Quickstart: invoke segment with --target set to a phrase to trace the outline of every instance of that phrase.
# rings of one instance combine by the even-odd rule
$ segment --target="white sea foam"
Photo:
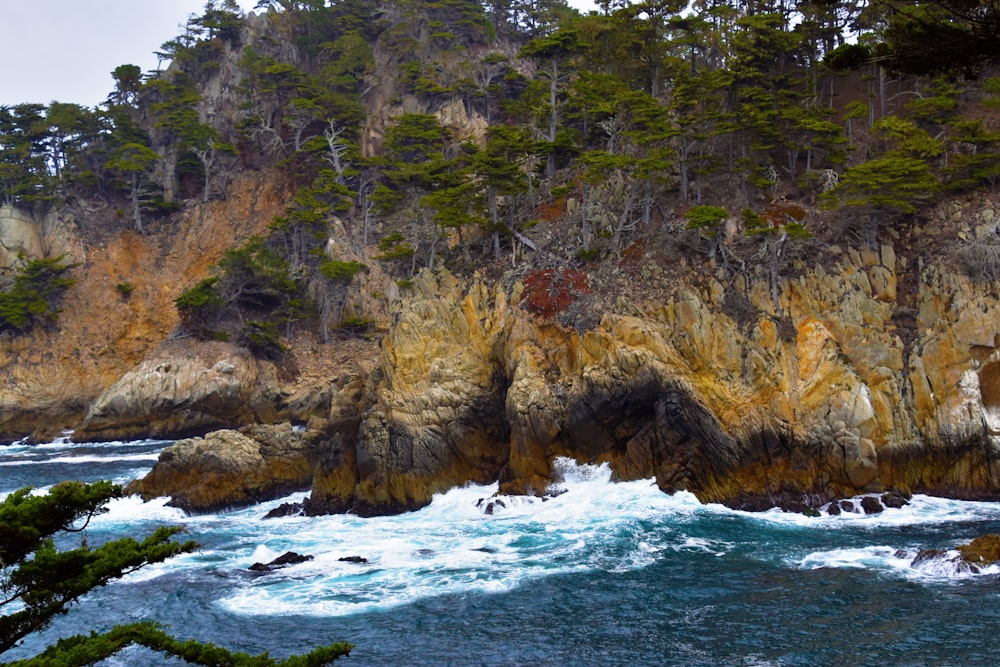
[[[869,546],[856,548],[839,548],[813,552],[807,555],[795,564],[802,569],[845,568],[853,569],[894,568],[901,567],[904,561],[908,565],[910,560],[900,556],[899,550],[889,546]]]
[[[270,521],[261,541],[232,553],[233,565],[245,569],[255,562],[268,562],[287,551],[315,556],[312,560],[248,579],[241,588],[219,603],[230,612],[250,615],[291,613],[334,616],[395,607],[424,598],[446,594],[471,595],[509,591],[544,576],[599,569],[613,574],[645,567],[669,547],[672,540],[685,540],[665,525],[658,532],[642,522],[662,522],[664,517],[682,518],[702,508],[690,494],[665,495],[650,480],[613,484],[607,466],[579,466],[560,462],[561,494],[550,498],[493,498],[497,486],[468,486],[437,495],[428,507],[408,514],[364,519],[348,515]],[[483,512],[487,501],[494,502],[493,515]],[[340,560],[351,556],[367,559],[359,563]]]
[[[157,453],[150,454],[133,454],[117,456],[87,455],[55,457],[42,460],[22,460],[0,461],[0,467],[28,466],[58,464],[70,464],[74,465],[98,463],[103,464],[114,462],[137,461],[155,461],[159,458]]]
[[[958,552],[947,550],[938,557],[932,557],[915,564],[914,561],[920,550],[899,548],[887,546],[867,546],[869,547],[832,549],[812,552],[797,562],[789,564],[800,569],[867,569],[883,572],[915,581],[943,582],[967,579],[982,576],[995,576],[1000,574],[1000,566],[995,564],[975,569],[964,566],[958,562]]]

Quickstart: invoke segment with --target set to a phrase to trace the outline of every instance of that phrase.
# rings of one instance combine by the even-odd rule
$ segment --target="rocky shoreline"
[[[654,300],[623,295],[575,325],[532,309],[531,280],[495,281],[424,269],[404,290],[385,290],[375,337],[344,338],[324,345],[292,339],[286,360],[259,359],[235,344],[146,333],[145,351],[129,369],[115,375],[123,360],[96,356],[71,364],[61,352],[46,358],[19,355],[19,339],[2,342],[10,385],[0,401],[0,426],[8,439],[52,437],[53,429],[72,428],[76,439],[187,438],[168,450],[149,476],[131,487],[145,496],[168,495],[188,511],[210,511],[311,488],[305,511],[383,514],[418,509],[436,494],[460,484],[500,482],[501,494],[543,495],[553,480],[552,462],[558,457],[608,464],[616,480],[655,479],[664,493],[688,489],[703,501],[745,508],[815,508],[836,499],[874,493],[926,493],[965,499],[1000,500],[1000,297],[991,283],[975,283],[954,268],[912,255],[906,241],[886,239],[878,247],[830,247],[824,261],[810,267],[799,261],[795,274],[775,283],[763,267],[746,282],[722,282],[723,271],[703,271]],[[59,334],[81,346],[81,324],[95,317],[69,303],[65,328],[38,341],[59,350]],[[970,236],[989,236],[997,220],[993,209],[981,204],[962,210]],[[76,373],[102,366],[103,389],[82,391]],[[629,279],[654,290],[659,274],[634,267]],[[85,299],[86,289],[66,297]]]

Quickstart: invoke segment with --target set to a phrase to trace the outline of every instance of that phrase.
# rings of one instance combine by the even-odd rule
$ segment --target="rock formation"
[[[394,314],[371,364],[336,363],[294,385],[281,378],[281,364],[262,361],[227,343],[167,342],[93,400],[77,424],[78,438],[168,436],[291,419],[308,425],[302,433],[284,426],[281,450],[272,446],[275,430],[224,431],[177,443],[134,489],[146,495],[171,495],[177,505],[196,511],[257,501],[294,488],[313,488],[303,508],[309,513],[351,511],[365,515],[415,509],[454,485],[499,481],[504,494],[544,494],[553,477],[552,461],[559,456],[609,464],[617,480],[654,478],[665,493],[687,488],[700,498],[746,508],[817,507],[835,498],[892,490],[984,499],[999,498],[1000,357],[995,328],[1000,319],[1000,299],[991,288],[973,284],[957,271],[904,258],[887,242],[876,248],[830,248],[826,262],[798,268],[798,276],[781,281],[778,292],[762,272],[742,290],[712,278],[681,285],[662,301],[621,299],[591,327],[579,330],[529,310],[523,282],[505,286],[424,270],[394,303]],[[992,225],[992,209],[983,209],[975,223]],[[634,279],[652,286],[657,274],[642,271]]]
[[[243,506],[308,488],[315,463],[313,456],[315,450],[304,433],[285,424],[274,426],[259,426],[248,428],[245,433],[229,430],[214,431],[204,437],[181,440],[164,450],[150,474],[128,485],[125,492],[141,495],[145,499],[167,495],[171,496],[171,504],[190,512],[201,513]]]

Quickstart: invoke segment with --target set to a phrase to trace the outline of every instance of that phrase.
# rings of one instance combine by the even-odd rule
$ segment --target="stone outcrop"
[[[228,343],[170,339],[176,321],[170,298],[207,271],[206,257],[216,257],[276,207],[273,191],[249,181],[233,191],[233,200],[183,214],[187,240],[145,239],[126,232],[107,242],[106,251],[144,281],[127,301],[114,291],[109,258],[73,255],[89,291],[70,291],[59,329],[0,341],[0,360],[7,372],[0,403],[0,426],[7,438],[73,428],[78,439],[176,437],[290,419],[308,426],[288,477],[274,472],[275,458],[261,454],[269,436],[229,431],[179,443],[141,484],[144,495],[166,494],[195,511],[261,500],[289,488],[313,488],[303,511],[372,514],[416,509],[453,485],[498,481],[503,494],[545,494],[553,479],[552,462],[561,455],[610,465],[617,480],[654,478],[665,492],[688,489],[703,499],[743,507],[818,507],[833,499],[868,494],[925,492],[963,498],[1000,499],[1000,294],[943,262],[929,263],[904,240],[887,235],[877,247],[828,246],[811,264],[801,260],[777,281],[764,266],[731,283],[722,271],[701,270],[666,288],[652,258],[624,271],[617,284],[630,287],[577,328],[530,310],[529,280],[507,284],[425,270],[401,291],[390,283],[380,297],[382,348],[343,336],[327,344],[299,337],[289,358],[308,373],[259,359]],[[971,238],[990,233],[996,221],[993,208],[966,209],[965,232]]]
[[[274,421],[277,415],[279,387],[274,364],[256,359],[248,350],[228,343],[183,340],[168,343],[117,382],[94,401],[74,435],[78,439],[105,440],[149,437],[175,437],[222,428],[234,428],[244,424]]]
[[[129,483],[125,493],[141,495],[146,500],[156,497],[171,496],[171,504],[194,514],[240,507],[308,488],[313,474],[316,447],[309,434],[285,425],[250,427],[243,433],[231,430],[219,430],[200,438],[180,440],[163,451],[150,473],[142,479]]]
[[[305,509],[311,512],[351,510],[362,515],[412,509],[428,504],[433,494],[464,483],[494,481],[506,462],[508,433],[504,405],[506,384],[493,347],[500,323],[485,310],[492,301],[482,284],[466,292],[466,286],[450,275],[434,276],[425,272],[412,287],[413,293],[386,337],[370,391],[364,395],[359,385],[353,383],[340,392],[331,403],[331,428],[335,434],[318,470],[313,494]]]
[[[976,537],[970,543],[957,546],[953,551],[941,549],[921,549],[911,561],[911,567],[934,567],[939,568],[941,564],[945,564],[959,573],[979,573],[984,568],[994,564],[1000,560],[1000,535],[991,533]]]

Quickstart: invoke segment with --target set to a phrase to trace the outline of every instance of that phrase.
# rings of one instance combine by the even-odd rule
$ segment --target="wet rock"
[[[263,518],[268,519],[296,516],[303,516],[303,503],[284,503],[268,512]]]
[[[849,500],[842,500],[839,502],[839,506],[842,511],[846,513],[856,513],[857,511],[855,504]]]
[[[838,502],[831,502],[828,507],[827,510],[828,515],[832,516],[841,515],[841,508]]]
[[[255,563],[247,569],[257,572],[269,572],[293,565],[313,560],[313,555],[301,555],[293,551],[289,551],[268,563]]]
[[[491,515],[499,509],[504,509],[508,506],[504,501],[498,498],[495,500],[491,500],[487,502],[485,498],[480,498],[478,503],[476,503],[476,507],[482,508],[483,514],[487,514]],[[483,503],[486,503],[484,507]]]
[[[338,562],[347,562],[351,563],[360,564],[368,563],[368,560],[366,558],[359,556],[347,556],[338,558]]]
[[[930,561],[934,560],[943,559],[947,554],[946,550],[934,548],[928,549],[920,549],[909,565],[912,567],[917,567]]]
[[[887,492],[882,495],[880,499],[882,505],[887,508],[898,509],[903,507],[909,504],[909,498],[906,496],[898,492]]]
[[[877,497],[870,496],[866,496],[861,499],[861,507],[865,514],[874,514],[881,513],[885,509]]]
[[[985,534],[974,539],[971,543],[956,547],[959,553],[962,561],[970,564],[979,566],[988,565],[1000,560],[1000,535],[994,534]]]

